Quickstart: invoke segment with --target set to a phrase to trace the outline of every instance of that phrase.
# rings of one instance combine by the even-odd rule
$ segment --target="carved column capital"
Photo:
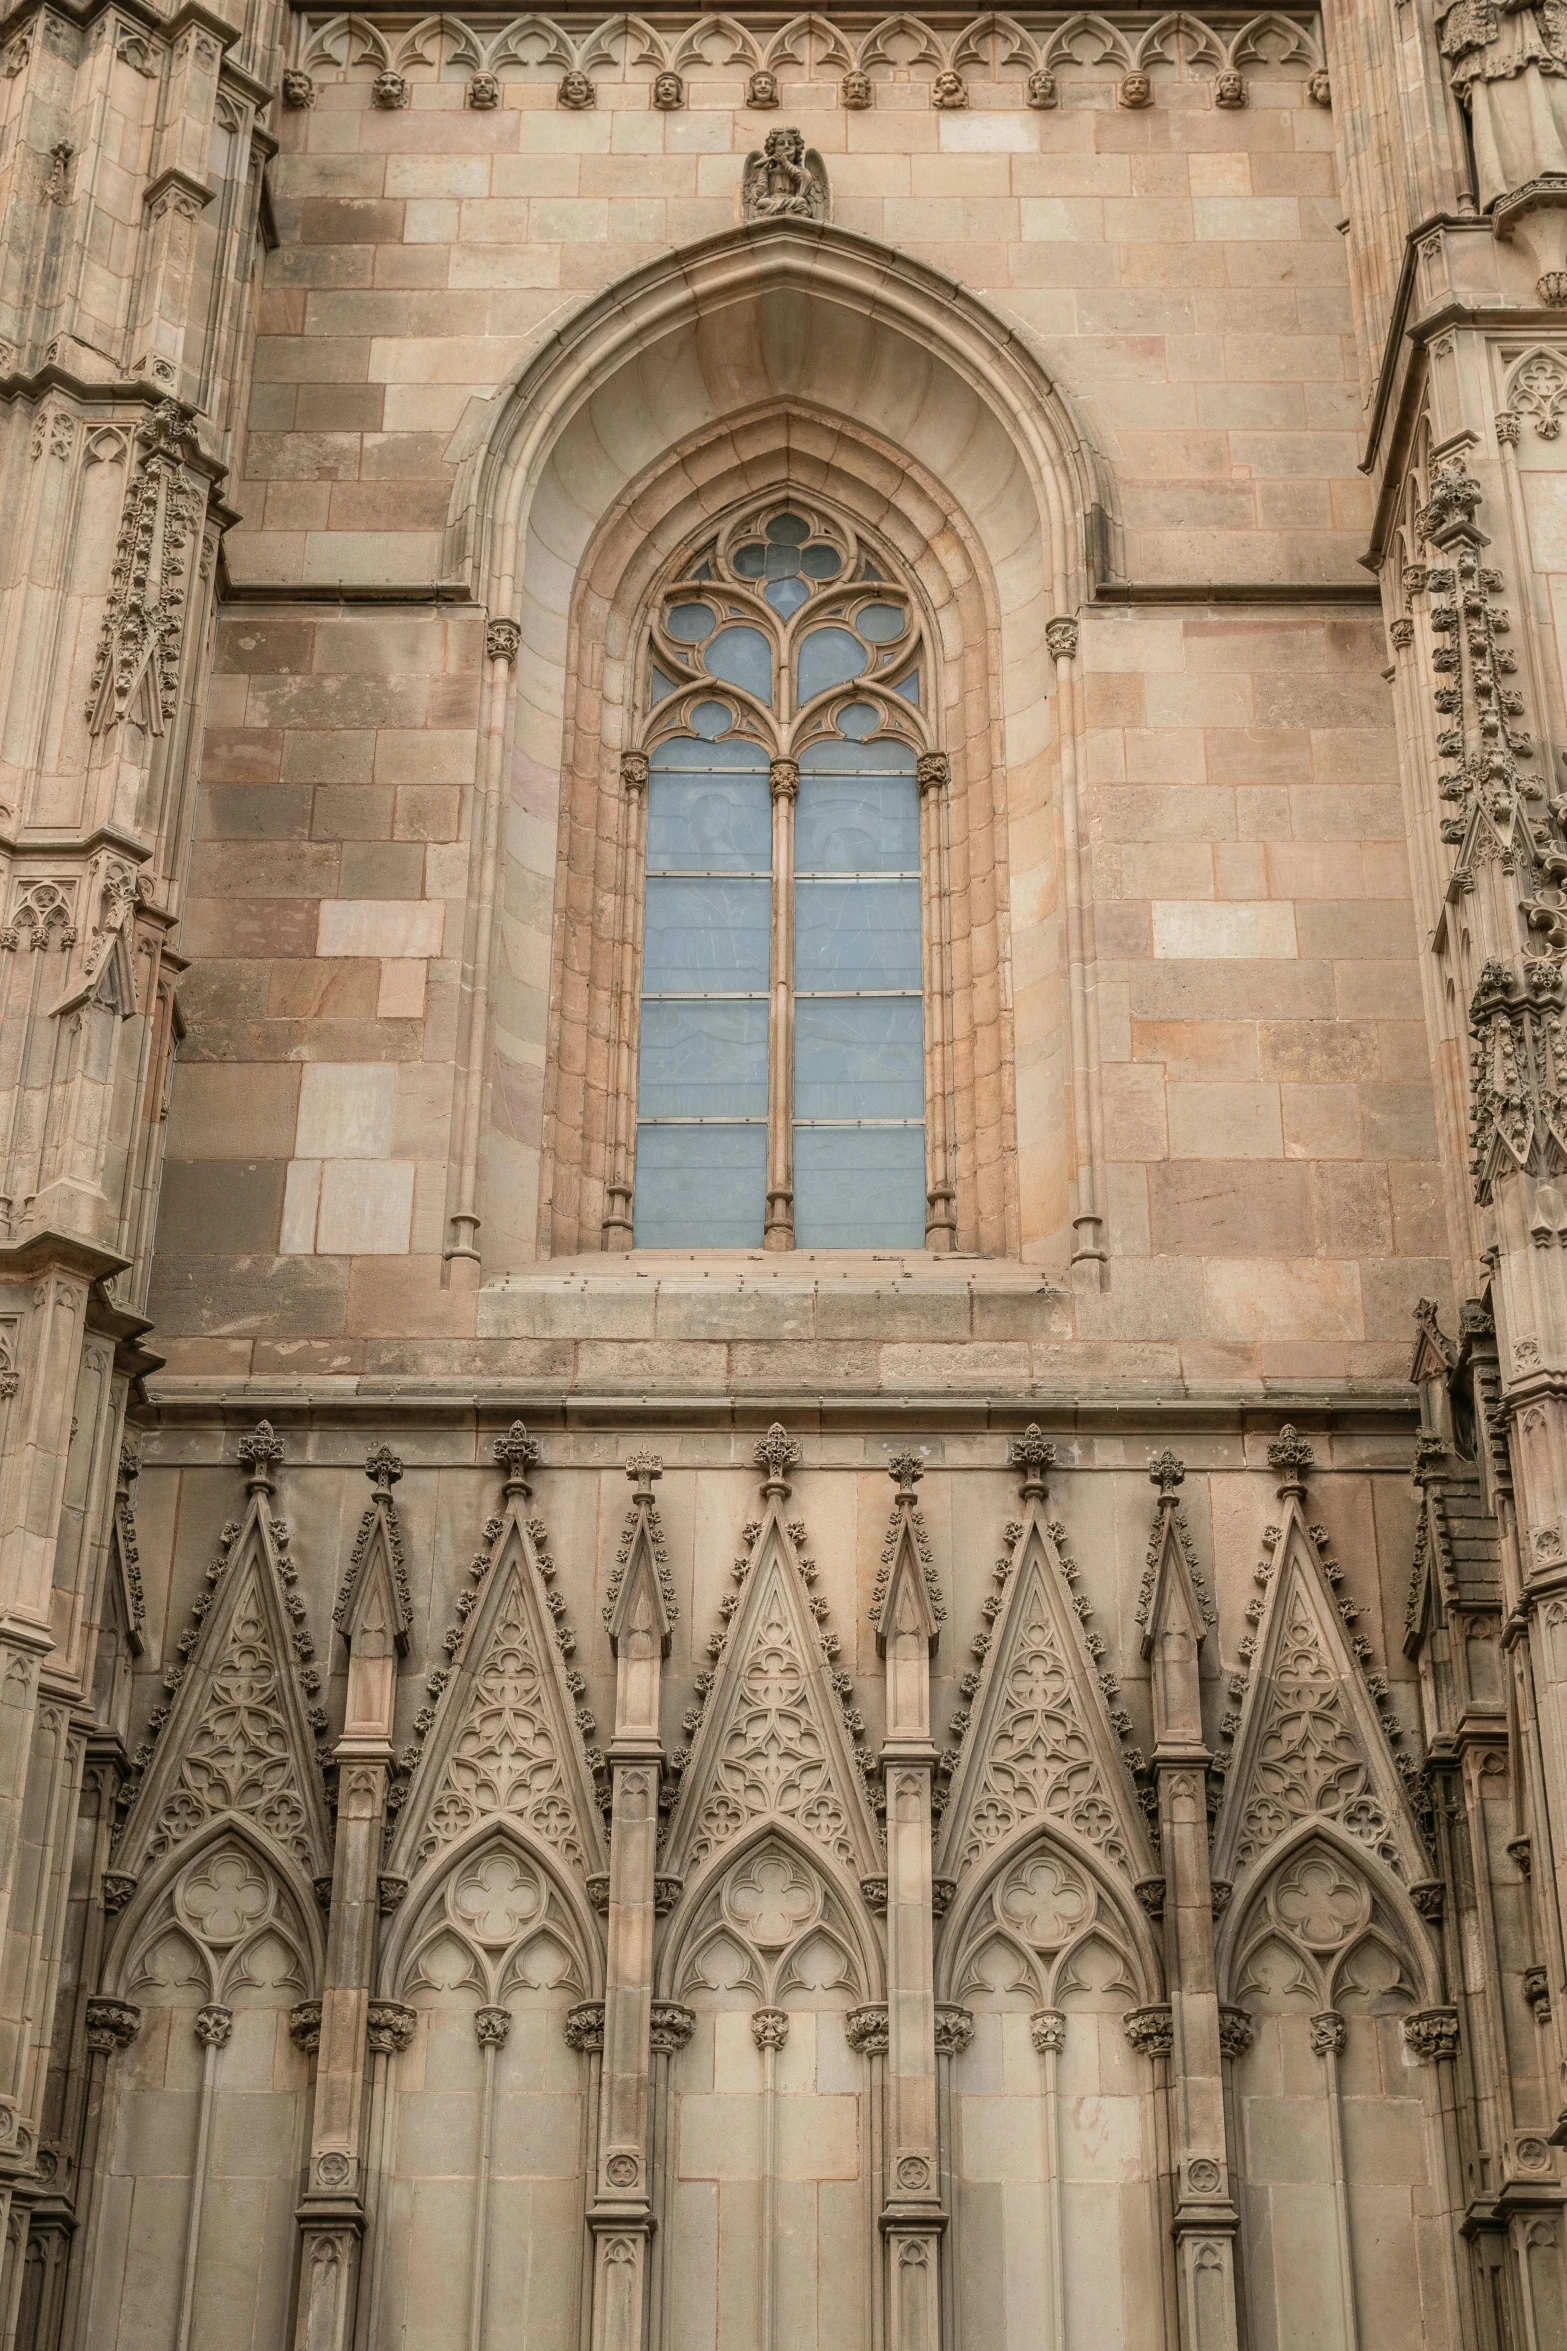
[[[367,2039],[371,2054],[391,2056],[408,2047],[413,2039],[417,2024],[417,2013],[411,2006],[391,2000],[373,2001],[369,2002],[367,2018]]]
[[[1047,650],[1056,660],[1069,660],[1076,656],[1079,645],[1079,623],[1073,617],[1056,617],[1047,622],[1045,635]]]
[[[85,2035],[88,2048],[95,2053],[106,2054],[129,2046],[140,2030],[142,2019],[141,2009],[129,2002],[95,1996],[87,2001],[85,2015]]]

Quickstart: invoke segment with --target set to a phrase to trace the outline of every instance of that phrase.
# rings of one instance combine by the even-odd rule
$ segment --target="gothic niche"
[[[745,2341],[787,2351],[830,2337],[816,2312],[828,2277],[833,2351],[870,2351],[874,2236],[864,2225],[873,2177],[875,2048],[885,2048],[885,2008],[864,2006],[882,1990],[868,1979],[870,1940],[858,1933],[847,1902],[791,1840],[769,1833],[738,1855],[697,1899],[665,1979],[691,2019],[690,2043],[672,2060],[662,2171],[666,2204],[659,2285],[667,2342]]]
[[[1157,2272],[1162,2236],[1150,2056],[1168,2045],[1168,2010],[1156,2005],[1160,1987],[1140,1963],[1133,1923],[1086,1865],[1047,1835],[1038,1835],[993,1873],[960,1929],[961,1941],[947,1975],[948,1996],[972,2019],[972,2038],[952,2061],[953,2261],[957,2276],[987,2278],[986,2339],[1007,2351],[1040,2342],[1062,2346],[1084,2338],[1080,2312],[1094,2309],[1093,2341],[1130,2344],[1146,2337],[1134,2280]]]
[[[295,2245],[293,2214],[301,2139],[308,2113],[309,2058],[289,2027],[317,1986],[314,1940],[299,1901],[247,1839],[222,1832],[171,1870],[143,1907],[126,1915],[124,1956],[113,1959],[105,1982],[119,2038],[142,2012],[133,2074],[116,2061],[107,2075],[103,2175],[115,2191],[100,2204],[83,2305],[95,2313],[133,2312],[145,2339],[165,2344],[231,2341],[235,2247],[243,2246],[248,2275],[271,2282],[281,2327]],[[169,2244],[183,2245],[182,2261],[167,2258]],[[101,2328],[94,2341],[127,2340]]]
[[[406,2048],[394,2057],[372,2157],[382,2201],[368,2289],[376,2345],[426,2339],[436,2323],[474,2345],[502,2340],[501,2319],[486,2333],[486,2307],[504,2292],[509,2306],[525,2307],[541,2342],[571,2341],[583,2286],[581,2249],[590,2074],[581,2052],[602,2042],[602,2004],[583,1997],[597,1982],[582,1927],[549,1869],[502,1830],[461,1851],[417,1905],[386,1978],[411,2025]],[[458,2270],[457,2245],[474,2250]]]
[[[1313,1836],[1288,1852],[1250,1901],[1235,1933],[1225,1998],[1244,2014],[1244,2029],[1233,2036],[1236,2151],[1244,2241],[1272,2245],[1272,2261],[1247,2264],[1254,2339],[1353,2341],[1348,2325],[1373,2294],[1408,2314],[1400,2340],[1426,2342],[1447,2340],[1443,2285],[1419,2259],[1418,2233],[1440,2194],[1441,2158],[1433,2068],[1417,2061],[1456,2049],[1455,2012],[1419,2007],[1424,1968],[1390,1899],[1354,1859],[1325,1837]]]

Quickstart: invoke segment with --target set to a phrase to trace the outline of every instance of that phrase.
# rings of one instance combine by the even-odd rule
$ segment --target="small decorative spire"
[[[1285,1424],[1268,1448],[1268,1464],[1282,1476],[1278,1491],[1281,1499],[1294,1498],[1303,1499],[1306,1491],[1305,1478],[1314,1461],[1314,1452],[1309,1442],[1300,1435],[1292,1424]]]
[[[780,1423],[774,1421],[764,1437],[757,1442],[753,1456],[756,1466],[765,1470],[764,1493],[768,1498],[786,1496],[789,1490],[785,1477],[786,1471],[798,1465],[801,1457],[801,1448]]]
[[[505,1473],[504,1494],[507,1499],[517,1495],[527,1500],[531,1492],[527,1472],[538,1465],[540,1454],[538,1443],[530,1437],[523,1422],[519,1419],[513,1422],[505,1435],[494,1440],[492,1449],[495,1460]]]
[[[1150,1456],[1149,1473],[1150,1479],[1158,1490],[1161,1501],[1173,1500],[1176,1490],[1184,1481],[1186,1473],[1184,1464],[1170,1449],[1166,1448]]]
[[[390,1499],[390,1489],[403,1475],[402,1460],[383,1444],[368,1453],[365,1464],[365,1474],[370,1481],[377,1497]]]
[[[1020,1488],[1021,1497],[1026,1501],[1045,1499],[1047,1494],[1045,1472],[1055,1465],[1056,1453],[1054,1443],[1045,1437],[1037,1424],[1030,1423],[1020,1437],[1012,1438],[1008,1448],[1008,1464],[1024,1472]]]
[[[633,1501],[651,1503],[653,1499],[652,1484],[661,1477],[663,1468],[661,1457],[653,1452],[639,1452],[629,1457],[625,1465],[625,1472],[633,1486]]]
[[[269,1422],[263,1419],[251,1434],[239,1442],[238,1457],[247,1472],[247,1490],[253,1494],[260,1492],[271,1493],[276,1489],[272,1469],[283,1460],[283,1446]]]
[[[924,1474],[924,1462],[922,1456],[912,1451],[893,1454],[887,1464],[889,1475],[896,1484],[898,1502],[915,1503],[915,1487]]]

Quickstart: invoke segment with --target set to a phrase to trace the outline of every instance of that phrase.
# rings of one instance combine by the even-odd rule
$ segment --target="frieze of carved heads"
[[[1471,1006],[1471,1167],[1477,1201],[1487,1204],[1504,1178],[1516,1172],[1555,1178],[1567,1169],[1567,978],[1560,961],[1529,957],[1519,972],[1494,959],[1484,964]]]
[[[1224,32],[1187,13],[1161,15],[1153,24],[1080,11],[1037,31],[985,14],[953,31],[905,14],[884,18],[859,35],[821,17],[795,16],[769,35],[727,18],[662,28],[642,18],[612,17],[583,29],[537,14],[474,26],[455,16],[422,19],[413,25],[352,14],[310,19],[291,79],[301,83],[327,72],[370,76],[373,104],[401,108],[413,73],[455,68],[469,73],[469,104],[486,108],[505,73],[558,69],[557,102],[571,110],[597,104],[596,70],[648,69],[648,100],[656,110],[682,108],[693,72],[739,68],[746,75],[745,104],[764,111],[780,104],[783,68],[809,81],[835,80],[840,104],[852,111],[875,105],[878,80],[906,72],[925,78],[933,111],[961,110],[970,103],[969,77],[1013,87],[1031,109],[1056,105],[1059,75],[1109,77],[1119,105],[1135,109],[1156,104],[1158,68],[1207,81],[1216,109],[1247,104],[1246,65],[1303,71],[1303,98],[1317,106],[1331,103],[1314,17],[1269,11]]]

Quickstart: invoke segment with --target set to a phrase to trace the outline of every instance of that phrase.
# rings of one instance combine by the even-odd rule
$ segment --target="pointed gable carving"
[[[247,1509],[241,1521],[225,1529],[206,1595],[195,1604],[196,1627],[179,1644],[187,1662],[165,1678],[175,1695],[161,1722],[154,1716],[154,1744],[138,1753],[145,1765],[115,1858],[116,1871],[133,1876],[174,1849],[209,1821],[231,1813],[244,1816],[269,1834],[311,1876],[328,1868],[332,1846],[314,1737],[325,1718],[312,1702],[319,1684],[284,1523],[272,1516],[273,1468],[283,1449],[264,1422],[238,1449],[249,1473]]]
[[[727,1635],[717,1637],[718,1662],[670,1828],[670,1865],[688,1876],[753,1822],[771,1818],[790,1823],[854,1875],[872,1875],[884,1869],[879,1839],[839,1700],[848,1677],[832,1671],[837,1638],[821,1629],[826,1603],[807,1593],[815,1566],[800,1555],[805,1529],[783,1517],[789,1490],[782,1473],[798,1459],[798,1446],[776,1425],[757,1447],[758,1464],[766,1469],[763,1518],[747,1529],[748,1551],[735,1565],[740,1588]]]
[[[581,1877],[605,1867],[600,1813],[573,1709],[557,1606],[541,1521],[525,1515],[531,1492],[525,1472],[537,1462],[537,1447],[518,1423],[494,1448],[507,1471],[502,1512],[479,1587],[402,1813],[389,1865],[394,1874],[410,1876],[487,1820],[509,1820],[528,1830]]]
[[[1152,1663],[1152,1693],[1156,1750],[1166,1755],[1178,1750],[1193,1751],[1203,1748],[1199,1653],[1215,1615],[1178,1497],[1185,1475],[1184,1465],[1167,1448],[1152,1458],[1149,1474],[1159,1497],[1137,1610],[1143,1659]]]
[[[389,1641],[405,1655],[413,1614],[392,1487],[403,1475],[403,1462],[384,1445],[371,1451],[365,1466],[373,1496],[361,1519],[348,1570],[334,1612],[334,1623],[351,1648],[362,1634],[379,1643]]]
[[[1375,1697],[1360,1667],[1370,1645],[1352,1639],[1345,1619],[1360,1612],[1334,1590],[1339,1571],[1324,1564],[1325,1531],[1306,1527],[1302,1507],[1312,1448],[1290,1428],[1270,1448],[1270,1462],[1284,1473],[1279,1492],[1284,1508],[1282,1525],[1268,1530],[1273,1559],[1257,1571],[1265,1587],[1252,1657],[1216,1838],[1212,1871],[1217,1880],[1237,1881],[1298,1824],[1308,1821],[1334,1822],[1408,1883],[1427,1877],[1429,1865]]]
[[[1135,1881],[1153,1874],[1147,1838],[1109,1707],[1105,1681],[1094,1668],[1102,1643],[1091,1650],[1083,1624],[1088,1602],[1069,1590],[1077,1571],[1061,1550],[1062,1530],[1047,1519],[1044,1472],[1054,1461],[1054,1448],[1033,1426],[1012,1447],[1012,1461],[1026,1471],[1021,1488],[1024,1516],[1008,1525],[1009,1555],[997,1568],[999,1589],[993,1632],[975,1685],[972,1715],[945,1810],[937,1872],[959,1881],[990,1853],[1034,1825],[1061,1824]]]

